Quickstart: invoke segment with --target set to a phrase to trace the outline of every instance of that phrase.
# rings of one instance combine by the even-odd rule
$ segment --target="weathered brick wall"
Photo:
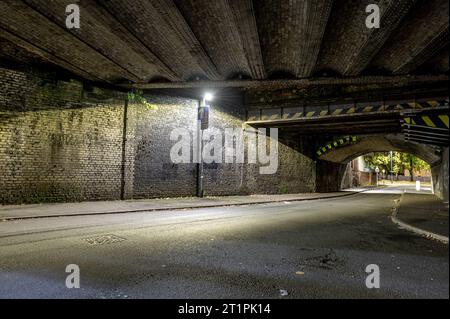
[[[192,132],[196,131],[198,102],[192,99],[162,96],[146,96],[150,105],[128,103],[125,108],[125,94],[103,89],[85,87],[82,83],[72,80],[56,80],[49,76],[25,73],[0,68],[0,204],[117,199],[186,196],[196,195],[197,172],[196,163],[173,164],[170,158],[170,150],[175,142],[170,140],[170,132],[175,128],[185,128]],[[297,151],[293,141],[293,145],[279,143],[279,167],[275,175],[260,175],[258,164],[204,164],[204,183],[205,195],[228,195],[239,194],[315,192],[315,163]],[[212,103],[210,125],[224,132],[225,128],[243,128],[244,107],[237,101],[225,107]],[[128,118],[124,122],[125,110]]]
[[[316,172],[317,176],[316,181],[316,192],[335,192],[341,190],[342,184],[347,165],[343,164],[326,161],[322,160],[318,160],[316,164]]]
[[[99,103],[90,98],[83,97],[82,84],[76,81],[64,82],[0,68],[0,203],[71,201],[102,199],[117,199],[120,195],[123,106],[123,99],[112,99],[106,103]]]
[[[197,101],[183,98],[155,96],[145,96],[152,107],[131,104],[128,109],[128,121],[127,158],[132,176],[132,184],[128,185],[127,197],[142,198],[169,196],[192,196],[196,195],[197,171],[197,164],[172,164],[170,157],[170,148],[176,143],[170,140],[170,132],[175,128],[185,128],[191,132],[196,132],[197,124]],[[247,164],[247,148],[245,164],[217,163],[204,164],[204,195],[228,195],[266,193],[283,193],[312,192],[315,188],[315,166],[314,162],[291,147],[279,142],[279,162],[278,171],[272,175],[261,175],[259,172],[260,164]],[[242,120],[244,116],[243,109],[237,100],[232,106],[222,107],[214,103],[211,106],[209,126],[219,130],[223,135],[226,128],[244,129]],[[192,151],[196,142],[192,133],[191,146]]]
[[[170,158],[170,149],[175,142],[170,141],[170,134],[173,128],[185,128],[191,131],[194,127],[197,111],[197,104],[194,100],[157,96],[158,97],[147,96],[150,106],[139,104],[130,104],[128,108],[127,137],[127,170],[129,174],[126,198],[132,198],[169,197],[174,196],[194,196],[196,192],[196,164],[173,164]]]
[[[204,164],[204,195],[227,195],[246,194],[246,189],[242,186],[245,182],[243,177],[245,164],[230,164],[224,163],[218,164],[213,163],[209,164]],[[240,101],[237,100],[232,102],[230,106],[226,107],[222,107],[216,103],[212,103],[210,113],[209,124],[211,128],[219,129],[223,135],[223,140],[225,137],[225,128],[232,128],[243,129],[242,122],[244,115]],[[225,152],[223,152],[223,157],[225,156]]]
[[[439,165],[437,165],[431,168],[432,174],[433,189],[435,194],[444,201],[448,202],[449,198],[449,149],[447,146],[442,153],[442,160]]]
[[[291,142],[295,145],[291,145],[279,142],[279,160],[278,169],[276,173],[272,175],[263,175],[259,174],[259,169],[261,165],[257,164],[249,165],[245,165],[244,186],[248,193],[270,194],[301,193],[315,192],[316,186],[316,175],[315,164],[312,160],[296,150],[295,142]]]
[[[376,176],[371,172],[366,172],[355,170],[351,167],[351,163],[348,163],[345,170],[340,187],[342,189],[352,188],[356,187],[365,186],[376,185]]]

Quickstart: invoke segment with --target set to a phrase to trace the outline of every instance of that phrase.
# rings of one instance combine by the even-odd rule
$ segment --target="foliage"
[[[150,103],[147,100],[143,95],[143,91],[141,90],[133,90],[135,91],[128,92],[128,101],[131,103],[141,104],[145,106],[146,108],[151,110],[156,109],[157,109],[157,106]]]
[[[393,173],[397,175],[402,175],[404,172],[404,170],[408,170],[411,176],[413,176],[414,172],[429,169],[429,165],[424,161],[416,156],[410,154],[398,152],[393,152],[392,159],[392,163]],[[380,169],[380,173],[384,169],[388,173],[390,172],[391,160],[390,153],[389,152],[385,153],[372,153],[364,156],[364,160],[373,171],[377,167]]]
[[[408,170],[410,174],[411,177],[412,175],[413,177],[414,171],[418,171],[425,170],[430,168],[428,164],[424,161],[417,157],[413,155],[404,153],[400,153],[400,158],[404,166],[404,169]]]

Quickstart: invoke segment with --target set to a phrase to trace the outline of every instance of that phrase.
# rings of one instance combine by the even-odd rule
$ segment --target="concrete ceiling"
[[[189,87],[214,81],[222,86],[254,85],[262,80],[290,80],[322,78],[334,81],[338,78],[350,78],[356,81],[381,81],[376,76],[401,76],[431,73],[441,76],[448,73],[448,21],[449,5],[448,0],[238,0],[114,0],[109,1],[81,0],[1,0],[0,5],[0,59],[22,64],[43,65],[55,65],[88,80],[112,84],[138,85],[144,88],[183,86]],[[75,2],[81,5],[81,28],[70,30],[65,27],[65,6]],[[365,25],[366,5],[377,2],[381,10],[381,29],[368,29]]]

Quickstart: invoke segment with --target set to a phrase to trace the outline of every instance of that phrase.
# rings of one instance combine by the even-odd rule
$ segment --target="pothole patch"
[[[314,250],[310,251],[312,254],[312,256],[308,256],[304,258],[300,261],[300,264],[305,267],[309,267],[330,270],[335,269],[342,265],[346,262],[336,254],[334,250],[331,249],[326,252]]]
[[[90,246],[97,246],[121,242],[126,240],[127,239],[112,234],[108,234],[106,235],[102,235],[85,238],[82,240],[84,241]]]

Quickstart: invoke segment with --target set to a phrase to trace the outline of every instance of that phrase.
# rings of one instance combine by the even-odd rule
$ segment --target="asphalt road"
[[[449,269],[448,246],[416,236],[393,225],[389,218],[392,202],[400,196],[396,190],[380,192],[369,192],[337,199],[191,210],[94,216],[51,218],[4,222],[0,222],[0,298],[449,298]],[[79,265],[81,276],[79,289],[66,289],[66,267],[69,263]],[[368,289],[365,283],[367,274],[365,269],[371,263],[380,267],[380,289]],[[106,238],[94,238],[103,235],[114,235]]]

